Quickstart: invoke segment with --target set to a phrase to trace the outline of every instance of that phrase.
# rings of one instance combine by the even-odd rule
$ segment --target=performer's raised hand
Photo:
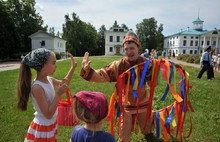
[[[82,62],[82,66],[83,70],[88,71],[90,69],[90,65],[91,61],[89,59],[89,53],[87,52],[85,52]]]

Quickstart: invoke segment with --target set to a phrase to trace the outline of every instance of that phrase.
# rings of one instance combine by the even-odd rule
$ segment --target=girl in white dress
[[[77,63],[71,54],[69,53],[72,63],[71,67],[69,71],[63,80],[58,80],[48,76],[53,75],[56,69],[56,58],[55,54],[51,51],[43,48],[38,49],[34,50],[26,55],[22,60],[20,67],[20,72],[18,82],[18,89],[17,93],[18,99],[18,103],[17,108],[23,111],[27,110],[27,104],[30,95],[35,111],[35,116],[29,127],[28,132],[27,130],[25,141],[40,142],[38,141],[51,142],[55,142],[57,139],[57,122],[56,120],[58,112],[57,108],[60,96],[64,93],[68,86],[68,85],[72,78]],[[31,84],[31,76],[32,76],[30,68],[37,70],[37,76]],[[58,87],[57,91],[54,90],[54,86]]]

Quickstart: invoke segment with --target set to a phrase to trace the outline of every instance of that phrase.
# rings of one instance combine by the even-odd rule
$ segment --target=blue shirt
[[[209,52],[205,51],[202,55],[202,61],[209,61],[210,65],[212,62],[211,54]]]
[[[114,137],[110,134],[104,131],[96,131],[94,132],[86,129],[82,126],[75,126],[75,127],[72,133],[71,137],[71,141],[74,142],[115,142],[115,141]]]

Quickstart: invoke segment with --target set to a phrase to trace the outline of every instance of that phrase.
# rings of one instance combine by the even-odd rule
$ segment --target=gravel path
[[[19,68],[20,64],[20,62],[3,62],[5,63],[0,63],[0,71],[4,71],[11,70]],[[174,59],[170,59],[174,61],[174,63],[181,65],[194,67],[199,68],[200,68],[200,65],[191,63],[184,62],[176,59],[177,58],[172,58]]]

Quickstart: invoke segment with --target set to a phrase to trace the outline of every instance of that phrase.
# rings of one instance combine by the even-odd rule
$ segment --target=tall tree
[[[116,19],[112,27],[110,28],[119,28],[120,27],[117,22]]]
[[[10,56],[15,54],[16,53],[20,51],[16,48],[14,47],[19,46],[19,39],[18,35],[15,31],[15,25],[14,25],[12,17],[11,18],[10,13],[6,5],[6,2],[4,1],[0,1],[0,35],[0,59],[5,59]]]
[[[163,36],[162,32],[163,30],[163,26],[161,23],[158,29],[157,22],[154,17],[147,19],[142,19],[144,20],[140,23],[136,25],[137,31],[137,33],[139,37],[142,47],[142,53],[146,48],[150,50],[153,49],[161,50],[162,49],[162,45],[163,41],[161,41],[161,40]],[[160,40],[157,39],[159,38]]]
[[[97,44],[98,48],[92,52],[94,52],[94,55],[96,52],[96,55],[105,55],[105,33],[106,29],[105,25],[103,25],[99,28],[98,35],[98,39]]]
[[[49,30],[49,32],[47,33],[49,33],[54,36],[55,36],[55,31],[54,27],[50,27]]]
[[[31,40],[27,37],[30,35],[39,30],[43,30],[45,31],[46,29],[42,27],[43,23],[43,21],[41,17],[36,11],[34,7],[35,5],[35,0],[15,0],[3,1],[1,0],[1,4],[5,4],[4,5],[5,8],[3,9],[6,14],[5,16],[7,16],[5,23],[12,23],[12,24],[14,28],[8,29],[7,29],[9,33],[13,31],[16,34],[14,38],[8,39],[6,39],[12,42],[13,43],[14,42],[17,44],[13,46],[12,45],[13,50],[11,50],[10,54],[8,53],[4,53],[12,56],[14,56],[12,51],[15,51],[15,54],[21,54],[17,52],[27,52],[31,50]]]
[[[67,50],[76,56],[83,56],[85,51],[91,51],[97,48],[97,32],[93,26],[89,23],[86,23],[80,20],[80,19],[74,12],[72,15],[72,21],[69,16],[70,15],[65,15],[65,24],[63,24],[63,37],[66,41],[67,39]]]
[[[127,30],[128,30],[130,29],[126,26],[128,25],[122,24],[121,27]]]

